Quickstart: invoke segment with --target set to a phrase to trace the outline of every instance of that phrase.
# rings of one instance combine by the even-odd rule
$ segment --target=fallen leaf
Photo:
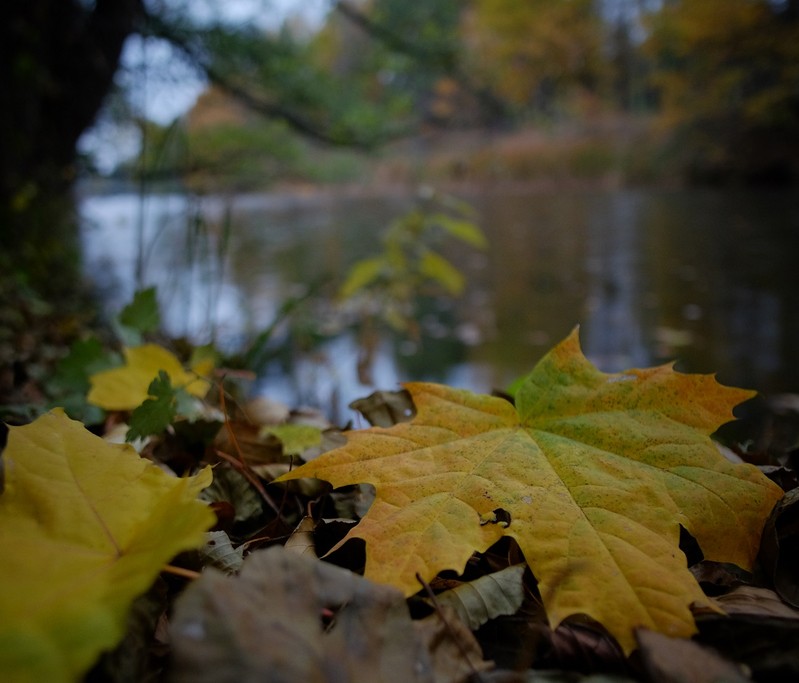
[[[328,494],[339,518],[354,520],[362,519],[368,512],[375,498],[375,491],[373,486],[369,484],[359,484],[355,485],[342,487]]]
[[[300,424],[282,424],[266,426],[259,431],[259,437],[263,439],[272,436],[279,440],[282,445],[282,455],[301,455],[305,450],[322,444],[322,430],[315,426]]]
[[[535,661],[536,666],[575,669],[586,671],[623,671],[627,660],[617,641],[594,622],[578,615],[564,621],[554,630],[541,632],[541,643],[537,646]]]
[[[247,681],[297,682],[302,681],[341,681],[387,683],[433,683],[431,663],[415,633],[402,594],[392,587],[375,584],[339,567],[290,552],[277,546],[249,554],[238,577],[230,577],[210,568],[178,598],[171,627],[174,661],[170,679],[174,683],[236,683]]]
[[[434,384],[408,383],[418,413],[412,422],[348,433],[348,444],[282,476],[281,480],[314,477],[338,486],[366,482],[376,486],[377,498],[366,516],[344,539],[361,538],[366,542],[366,578],[399,587],[407,596],[419,590],[416,574],[428,581],[445,568],[461,572],[473,551],[483,552],[505,534],[515,538],[536,578],[553,628],[569,615],[583,613],[604,625],[628,652],[635,648],[633,629],[643,627],[683,637],[696,632],[689,605],[708,603],[678,547],[681,524],[697,539],[707,559],[734,563],[748,570],[757,552],[762,526],[782,491],[750,465],[729,463],[721,457],[708,435],[732,417],[732,408],[753,393],[719,385],[712,376],[677,373],[670,365],[611,374],[601,373],[582,356],[576,332],[547,354],[518,387],[515,407],[506,400]]]
[[[135,597],[145,592],[168,561],[179,552],[202,545],[204,531],[214,523],[214,516],[195,496],[212,481],[210,467],[191,479],[171,477],[154,465],[138,456],[131,447],[109,444],[56,410],[23,427],[11,427],[4,458],[6,467],[6,490],[0,498],[0,547],[4,548],[0,572],[0,680],[56,683],[78,680],[102,651],[114,646],[124,635],[127,612]]]
[[[595,674],[585,675],[576,671],[542,670],[531,670],[525,672],[503,671],[493,671],[483,675],[483,683],[638,683],[640,682],[626,676],[611,674]]]
[[[768,589],[752,586],[740,586],[714,599],[717,605],[728,615],[747,615],[788,619],[799,621],[799,610],[783,602],[777,593]]]
[[[775,506],[764,528],[761,559],[764,569],[771,579],[778,594],[787,602],[795,607],[799,607],[799,489],[793,489]]]
[[[415,409],[410,394],[405,390],[399,391],[376,391],[366,397],[358,399],[350,403],[349,407],[361,413],[369,422],[372,426],[389,427],[401,422],[407,422],[415,415]]]
[[[649,630],[640,630],[637,634],[643,661],[650,683],[749,683],[751,679],[746,676],[740,668],[711,649],[690,640],[670,637]]]
[[[211,386],[206,378],[213,368],[213,361],[207,358],[203,359],[189,371],[185,370],[176,356],[163,347],[153,344],[123,349],[126,365],[93,374],[90,378],[91,388],[87,398],[88,402],[107,410],[132,410],[149,398],[148,389],[152,381],[159,376],[159,370],[168,373],[173,388],[181,388],[191,395],[202,398]]]
[[[704,560],[690,566],[690,571],[697,581],[702,585],[705,592],[710,595],[718,595],[724,591],[746,583],[750,580],[751,574],[732,564]]]
[[[243,563],[243,546],[234,548],[230,538],[225,531],[212,531],[205,534],[205,543],[199,551],[203,566],[212,566],[226,573],[234,573],[239,571]]]
[[[512,566],[479,578],[438,594],[436,598],[439,605],[451,608],[470,629],[475,630],[491,619],[504,615],[511,615],[518,611],[524,599],[524,593],[522,579],[526,565],[521,564]]]
[[[317,558],[314,539],[314,530],[316,526],[315,520],[309,516],[304,516],[284,545],[285,550],[302,555],[306,555],[313,558]]]
[[[220,429],[216,435],[213,443],[214,449],[229,454],[233,454],[251,466],[268,463],[286,462],[287,458],[283,458],[282,446],[277,439],[269,439],[270,443],[266,443],[258,435],[259,427],[240,421],[228,420],[225,429]]]
[[[163,669],[169,650],[168,645],[159,639],[159,629],[163,629],[169,604],[169,593],[166,581],[159,577],[148,591],[135,599],[131,605],[126,621],[125,635],[118,645],[111,651],[104,652],[92,669],[84,679],[86,683],[90,681],[108,683],[142,683],[146,681],[153,683],[159,680],[159,674]]]
[[[697,622],[700,632],[697,638],[732,660],[747,666],[754,681],[799,681],[799,619],[733,612],[729,615],[698,615]]]
[[[483,672],[492,668],[492,663],[484,660],[479,644],[470,630],[460,619],[457,613],[447,606],[439,606],[439,610],[421,620],[413,622],[413,626],[430,657],[435,683],[467,683],[467,681],[482,681],[482,677],[474,676],[475,672]]]
[[[264,523],[265,504],[263,499],[255,488],[242,473],[225,464],[215,466],[213,482],[199,494],[201,499],[209,503],[226,502],[233,506],[234,512],[233,521],[237,532],[241,533],[242,528],[250,529]]]

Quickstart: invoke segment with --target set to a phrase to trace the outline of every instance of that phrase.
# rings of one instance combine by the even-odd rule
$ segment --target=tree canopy
[[[799,140],[799,3],[761,0],[678,0],[664,4],[661,10],[650,17],[651,30],[644,48],[653,61],[653,80],[661,97],[664,113],[680,133],[687,167],[695,177],[764,182],[783,182],[796,178]]]
[[[120,58],[126,41],[133,35],[170,44],[220,92],[256,114],[325,145],[370,149],[428,126],[506,126],[567,116],[592,116],[592,112],[636,108],[661,116],[680,164],[692,180],[792,183],[797,178],[799,98],[798,89],[799,2],[763,0],[676,0],[663,3],[613,3],[578,1],[440,0],[418,3],[383,0],[334,2],[320,29],[300,30],[288,23],[240,24],[181,0],[34,0],[8,6],[0,32],[0,85],[7,99],[0,116],[0,229],[9,254],[2,265],[26,272],[31,279],[61,287],[51,276],[63,251],[75,250],[73,229],[57,230],[58,203],[78,176],[76,144],[119,85]],[[281,150],[282,135],[232,135],[233,146]],[[209,1],[205,9],[223,6]]]

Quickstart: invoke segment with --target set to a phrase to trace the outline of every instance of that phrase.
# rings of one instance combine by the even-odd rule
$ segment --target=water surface
[[[565,191],[549,192],[489,188],[460,195],[474,206],[491,246],[485,253],[452,244],[446,254],[467,274],[469,285],[460,300],[428,302],[419,314],[421,340],[386,335],[376,357],[372,385],[360,385],[355,370],[359,350],[352,334],[344,333],[320,345],[317,333],[334,331],[336,322],[322,301],[308,299],[295,318],[293,331],[281,326],[275,339],[284,352],[265,367],[255,390],[285,401],[318,405],[336,418],[347,417],[346,403],[376,388],[391,389],[404,380],[434,380],[482,392],[505,387],[579,324],[584,353],[607,372],[675,360],[679,370],[717,374],[721,381],[770,393],[799,391],[799,328],[794,259],[799,243],[799,199],[788,192],[684,190]],[[167,331],[234,350],[272,322],[283,300],[316,291],[321,298],[334,293],[352,262],[379,249],[379,235],[386,225],[413,205],[413,197],[251,196],[199,199],[176,195],[149,196],[143,202],[133,194],[87,197],[82,203],[86,273],[100,285],[109,311],[128,302],[136,286],[137,263],[143,284],[158,284]]]

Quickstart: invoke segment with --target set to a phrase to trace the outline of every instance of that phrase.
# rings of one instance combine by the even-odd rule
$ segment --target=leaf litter
[[[144,456],[155,459],[168,452],[169,466],[184,477],[212,464],[214,484],[202,495],[217,519],[175,558],[148,599],[148,619],[127,625],[129,637],[95,664],[88,680],[601,681],[711,680],[686,678],[680,659],[709,657],[730,680],[766,680],[799,673],[799,617],[785,601],[797,584],[789,569],[797,548],[787,502],[776,508],[762,541],[772,538],[771,555],[758,555],[760,531],[781,491],[748,465],[720,464],[709,436],[750,393],[719,386],[711,377],[675,373],[669,366],[604,375],[582,358],[575,334],[552,351],[516,389],[514,401],[414,383],[399,392],[379,392],[358,405],[375,428],[345,432],[346,444],[331,424],[272,408],[267,421],[254,423],[235,406],[227,405],[224,427],[211,439],[192,424],[154,436]],[[381,551],[370,515],[385,523],[380,496],[413,508],[405,483],[449,476],[464,444],[494,452],[510,447],[511,458],[491,464],[483,490],[460,483],[460,520],[436,543],[420,546],[413,530],[391,520],[398,543]],[[570,510],[576,503],[580,510],[627,520],[604,535],[596,519],[588,525],[611,551],[614,536],[643,552],[615,557],[634,593],[637,573],[682,604],[663,622],[614,618],[631,612],[623,591],[604,574],[595,554],[563,550],[562,536],[584,545],[571,512],[553,516],[549,508]],[[134,384],[124,410],[133,410],[161,369],[199,396],[208,391],[207,366],[187,373],[170,358],[166,368],[142,370],[133,353]],[[533,444],[551,462],[562,457],[575,477],[563,490],[521,476],[522,492],[513,483],[531,463],[513,459]],[[388,485],[350,454],[363,444],[394,461],[377,469],[399,475]],[[790,482],[790,458],[756,460]],[[431,451],[430,463],[403,456],[399,443]],[[456,519],[433,506],[424,513],[431,527]],[[463,540],[460,525],[469,521],[466,537],[480,541],[457,551],[458,562],[444,561]],[[301,477],[310,470],[324,480],[333,462],[350,473],[321,481]],[[621,462],[642,452],[654,455],[642,471]],[[667,539],[643,543],[625,527],[646,529]],[[7,486],[0,503],[5,506],[14,471],[7,450],[3,457]],[[677,479],[650,477],[664,458]],[[265,428],[310,421],[316,431]],[[155,578],[151,573],[136,575],[142,594]],[[115,642],[93,640],[93,658]],[[533,507],[545,528],[537,530],[524,506]],[[47,627],[52,629],[77,617],[67,611]],[[132,595],[116,614],[135,613]],[[47,680],[81,680],[83,674],[73,672]],[[148,526],[152,546],[164,531]],[[373,576],[374,551],[385,568]],[[4,581],[0,593],[10,595],[14,581]],[[695,538],[698,556],[681,542]],[[50,492],[68,515],[69,503]],[[448,413],[454,403],[469,417]],[[273,481],[289,469],[290,482]],[[733,445],[745,462],[752,456]],[[556,503],[543,501],[554,488]],[[414,565],[421,553],[429,566]],[[434,475],[437,460],[447,472]],[[147,363],[160,354],[149,349]],[[124,623],[111,641],[124,635]],[[22,567],[33,560],[21,554]]]

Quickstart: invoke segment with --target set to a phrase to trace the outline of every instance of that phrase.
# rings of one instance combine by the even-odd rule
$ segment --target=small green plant
[[[371,383],[368,376],[380,324],[413,338],[418,338],[419,332],[415,315],[417,303],[422,296],[441,293],[451,297],[461,295],[467,281],[461,270],[441,254],[440,245],[446,238],[452,238],[475,248],[484,249],[487,244],[486,238],[474,220],[472,207],[450,196],[441,195],[428,188],[420,190],[419,205],[389,225],[382,238],[382,251],[374,256],[360,260],[351,268],[339,292],[340,300],[355,310],[362,354],[359,369],[360,380],[366,384]]]

